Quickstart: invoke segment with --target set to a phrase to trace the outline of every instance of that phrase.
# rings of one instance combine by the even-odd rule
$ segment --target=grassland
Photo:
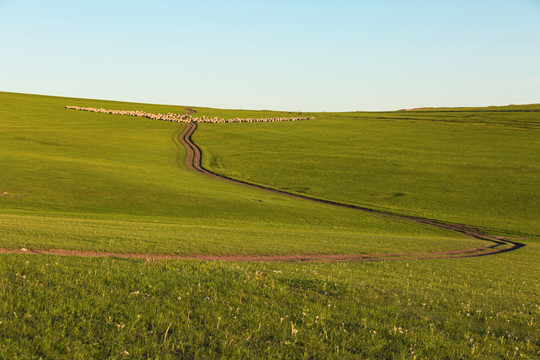
[[[480,242],[445,231],[334,207],[286,198],[214,180],[187,170],[184,161],[184,148],[176,148],[171,138],[180,125],[138,118],[64,110],[65,103],[135,109],[157,111],[156,107],[134,104],[120,104],[70,99],[9,94],[3,96],[0,118],[2,142],[0,156],[3,172],[0,182],[0,193],[7,192],[0,200],[3,248],[60,248],[74,250],[185,254],[246,254],[319,252],[324,253],[340,253],[393,252],[398,245],[406,252],[435,251],[479,246]],[[165,108],[160,111],[184,111],[183,107]]]
[[[496,232],[526,235],[523,249],[495,256],[443,260],[324,264],[288,263],[230,263],[187,261],[156,261],[0,254],[0,358],[392,358],[536,358],[539,353],[540,244],[535,236],[534,205],[528,215],[489,210],[487,204],[477,205],[480,213],[456,207],[468,204],[480,185],[469,186],[452,193],[435,189],[438,180],[460,178],[459,159],[454,158],[451,167],[432,167],[437,145],[432,136],[444,137],[445,130],[425,110],[424,120],[368,118],[412,116],[410,112],[382,114],[316,114],[318,120],[285,124],[235,124],[201,126],[193,137],[203,148],[208,167],[237,177],[312,195],[390,210],[485,226]],[[68,111],[62,107],[72,105],[178,113],[185,108],[0,93],[0,193],[9,193],[0,198],[0,248],[56,248],[124,252],[177,254],[354,253],[435,251],[473,247],[482,243],[447,231],[345,209],[283,197],[211,179],[188,171],[183,163],[184,151],[171,140],[179,125],[145,119]],[[533,182],[538,162],[517,144],[534,151],[534,112],[531,118],[505,118],[497,124],[479,125],[463,122],[463,115],[443,124],[473,129],[502,130],[515,153],[513,160],[531,173],[516,172],[514,181],[496,185],[507,206],[517,208],[521,198],[513,196],[530,188],[533,200],[538,188]],[[357,167],[379,173],[378,180],[390,184],[382,172],[391,168],[394,151],[384,151],[393,136],[409,161],[416,148],[429,155],[411,169],[408,186],[424,187],[423,200],[405,194],[398,205],[381,196],[369,204],[359,191],[373,186],[372,172],[358,176]],[[493,161],[505,166],[506,154],[471,136],[461,139],[461,159],[483,160],[490,149]],[[349,139],[378,126],[387,134],[375,138],[368,149],[355,150],[362,145]],[[281,156],[284,163],[309,172],[305,176],[289,177],[274,156]],[[211,109],[197,109],[200,114],[231,116],[264,115]],[[388,164],[365,167],[362,153],[387,159]],[[354,167],[339,173],[331,163],[341,159]],[[250,153],[259,154],[256,171],[237,160],[254,161]],[[436,206],[421,208],[438,195],[445,197]],[[340,147],[341,126],[351,126]],[[410,139],[423,125],[425,138]],[[476,123],[489,121],[480,113]],[[423,167],[427,177],[415,177]],[[356,190],[348,192],[344,179]],[[407,133],[405,123],[415,127]],[[472,169],[471,179],[480,179]],[[230,148],[244,150],[236,154]]]
[[[540,194],[538,190],[540,142],[540,106],[500,108],[497,112],[491,108],[472,109],[409,111],[386,113],[325,113],[313,114],[318,118],[308,122],[243,125],[245,124],[216,125],[219,129],[202,123],[193,138],[207,156],[202,161],[208,169],[224,175],[316,197],[336,200],[391,212],[438,219],[483,227],[494,233],[512,234],[516,236],[538,237],[540,233]]]
[[[3,255],[0,270],[0,358],[127,358],[125,351],[135,358],[313,358],[481,359],[536,358],[540,349],[538,326],[538,270],[539,246],[535,242],[523,250],[499,256],[464,259],[391,262],[326,264],[240,263],[118,260],[14,255]]]

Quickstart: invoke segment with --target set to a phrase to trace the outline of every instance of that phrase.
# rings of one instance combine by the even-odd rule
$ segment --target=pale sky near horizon
[[[477,106],[540,103],[540,0],[481,0],[429,1],[412,0],[348,1],[295,0],[163,1],[0,0],[0,91],[171,104],[229,108],[317,111],[389,110],[427,106]]]

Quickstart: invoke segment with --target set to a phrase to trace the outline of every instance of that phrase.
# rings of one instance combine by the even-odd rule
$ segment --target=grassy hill
[[[479,242],[442,230],[345,209],[282,197],[212,179],[189,171],[184,163],[185,150],[170,139],[185,125],[124,116],[116,116],[66,110],[63,106],[74,102],[86,106],[121,107],[151,111],[186,111],[181,107],[162,107],[46,97],[11,94],[4,94],[0,100],[0,135],[2,139],[0,156],[3,172],[0,182],[0,193],[8,193],[0,198],[3,248],[59,248],[63,249],[146,253],[197,254],[257,254],[393,252],[398,244],[406,252],[433,251],[477,246]]]
[[[476,258],[349,263],[231,263],[169,260],[157,261],[0,253],[0,358],[426,358],[534,358],[540,350],[538,297],[540,286],[537,197],[537,112],[504,113],[476,112],[472,115],[420,112],[315,114],[316,120],[292,123],[200,125],[193,139],[202,147],[205,165],[227,175],[314,196],[369,206],[399,213],[420,215],[487,227],[489,231],[523,237],[524,248],[512,252]],[[224,182],[189,171],[184,164],[185,151],[173,140],[183,125],[137,118],[65,110],[66,104],[154,112],[185,112],[183,107],[0,93],[0,249],[58,249],[171,254],[258,254],[431,252],[476,247],[484,242],[439,229],[367,213],[282,196]],[[196,108],[199,114],[226,116],[290,116],[286,113],[240,111]]]
[[[315,120],[307,122],[269,124],[219,124],[215,127],[203,123],[193,137],[205,152],[204,165],[211,170],[229,176],[326,199],[332,199],[391,212],[433,218],[483,227],[492,232],[520,236],[537,237],[540,233],[540,195],[538,183],[540,176],[540,112],[494,111],[491,107],[464,110],[444,112],[438,110],[406,112],[370,113],[318,113]],[[539,108],[540,106],[524,106],[524,108]]]

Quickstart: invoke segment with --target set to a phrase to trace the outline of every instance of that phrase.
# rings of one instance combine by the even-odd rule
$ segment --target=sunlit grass
[[[540,142],[540,112],[500,112],[489,108],[458,111],[431,111],[376,113],[315,113],[316,120],[292,123],[260,124],[201,124],[193,138],[204,151],[203,163],[208,169],[228,176],[308,195],[351,203],[401,214],[414,215],[479,226],[494,232],[511,233],[515,236],[538,236],[540,232],[540,194],[538,190]]]
[[[3,93],[0,97],[0,137],[0,161],[2,168],[0,179],[0,193],[8,193],[0,198],[0,212],[11,217],[2,217],[2,247],[38,249],[43,248],[62,248],[72,250],[184,254],[245,254],[327,253],[407,252],[432,251],[478,247],[478,240],[468,240],[457,234],[404,221],[399,221],[347,209],[288,198],[220,181],[189,171],[184,163],[185,149],[175,146],[172,138],[183,125],[134,117],[71,111],[64,108],[66,104],[148,111],[185,111],[184,107],[167,107]]]
[[[160,357],[331,358],[472,358],[535,358],[540,348],[538,320],[539,271],[536,265],[539,255],[538,244],[529,244],[525,250],[501,256],[470,259],[327,264],[264,264],[170,261],[152,262],[129,260],[66,258],[52,256],[2,255],[0,266],[0,356],[4,357],[89,358],[120,357],[127,353],[136,358]]]
[[[534,181],[537,172],[535,112],[497,119],[477,112],[464,125],[462,115],[426,112],[374,114],[318,114],[313,122],[200,126],[194,139],[204,146],[207,166],[230,175],[298,192],[389,210],[486,226],[494,231],[529,237],[518,251],[477,258],[316,264],[292,263],[233,263],[182,261],[154,261],[11,254],[0,254],[0,358],[264,358],[535,359],[540,353],[539,333],[540,247],[535,237],[538,187]],[[222,182],[187,171],[183,163],[184,151],[175,147],[171,138],[179,125],[142,119],[65,111],[65,104],[158,112],[184,111],[183,107],[120,103],[0,93],[0,248],[68,249],[141,253],[193,254],[253,254],[430,252],[476,247],[484,242],[439,229],[340,208],[288,198]],[[252,112],[197,109],[200,113],[228,116],[252,116]],[[489,141],[507,139],[494,147]],[[475,201],[488,195],[493,195],[484,202]],[[434,122],[441,115],[446,122]]]

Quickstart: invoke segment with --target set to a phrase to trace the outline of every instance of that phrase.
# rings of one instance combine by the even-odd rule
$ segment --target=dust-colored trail
[[[241,254],[235,255],[203,254],[183,255],[161,254],[140,254],[53,249],[49,250],[9,249],[0,249],[0,253],[21,254],[34,254],[66,256],[124,258],[133,259],[145,259],[217,261],[289,262],[343,262],[366,261],[408,260],[419,259],[441,259],[475,257],[499,254],[519,249],[525,245],[502,237],[482,234],[479,229],[465,225],[446,223],[436,220],[410,216],[398,215],[355,205],[326,200],[293,193],[226,177],[212,172],[204,168],[201,164],[201,150],[192,142],[191,137],[198,126],[195,122],[185,123],[185,128],[179,127],[171,137],[178,151],[177,157],[182,154],[181,148],[185,147],[187,151],[185,160],[187,167],[196,172],[238,185],[247,186],[293,198],[348,208],[398,219],[411,221],[454,231],[463,235],[488,242],[486,246],[474,248],[439,252],[414,253],[376,254],[310,254],[278,255],[272,254],[250,255]],[[191,108],[186,108],[191,113],[195,112]]]
[[[0,249],[0,254],[19,254],[44,255],[90,257],[159,260],[187,260],[210,261],[243,262],[247,261],[258,262],[344,262],[367,261],[400,260],[429,259],[441,259],[491,255],[501,252],[491,247],[481,248],[443,252],[425,253],[393,254],[362,254],[358,255],[352,254],[348,255],[344,254],[313,254],[279,255],[264,254],[258,255],[220,255],[202,254],[184,255],[162,254],[140,254],[109,252],[85,251],[58,249],[45,250],[15,249]]]

